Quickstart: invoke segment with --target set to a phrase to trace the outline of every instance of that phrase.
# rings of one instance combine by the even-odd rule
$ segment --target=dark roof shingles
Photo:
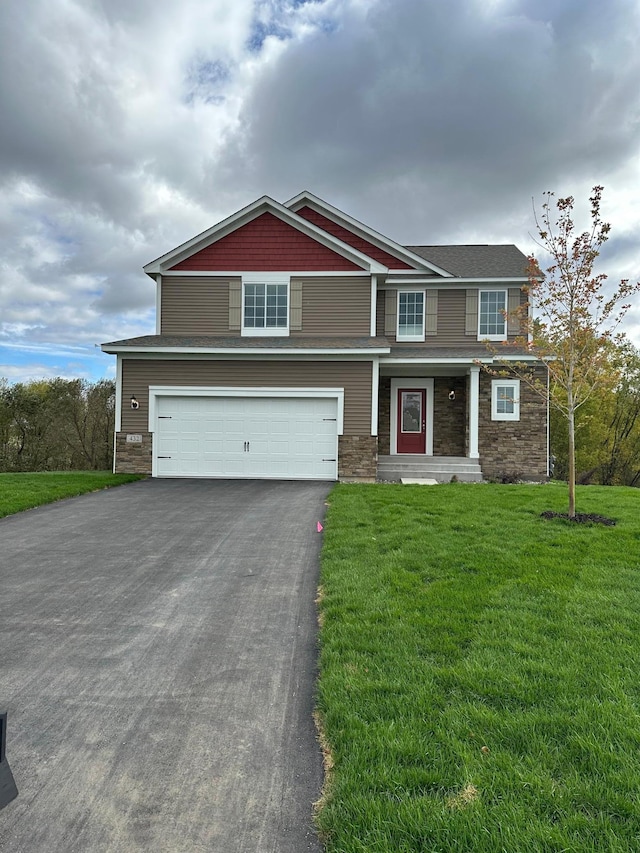
[[[513,243],[504,245],[450,245],[428,246],[407,246],[406,248],[457,277],[502,278],[527,276],[528,258]]]

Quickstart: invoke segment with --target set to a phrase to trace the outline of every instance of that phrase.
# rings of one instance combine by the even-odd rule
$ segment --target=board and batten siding
[[[222,278],[203,276],[186,276],[165,276],[162,281],[161,300],[161,333],[165,335],[229,335],[229,277]],[[240,282],[240,278],[231,280]]]
[[[302,279],[292,278],[292,282],[302,280],[302,322],[300,331],[291,330],[291,337],[302,336],[338,336],[343,335],[352,337],[369,336],[370,326],[371,280],[369,276],[358,277],[317,277]]]
[[[149,385],[190,386],[344,388],[344,435],[371,435],[372,362],[302,361],[211,360],[122,359],[122,431],[133,433],[145,432],[148,428]],[[127,404],[133,394],[141,406],[133,411]]]

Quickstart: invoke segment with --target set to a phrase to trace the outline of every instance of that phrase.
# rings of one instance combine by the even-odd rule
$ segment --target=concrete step
[[[378,462],[378,480],[399,480],[404,478],[421,479],[434,479],[440,482],[449,482],[453,476],[463,482],[479,482],[483,479],[480,465],[477,461],[464,457],[428,457],[406,454],[391,456],[380,456]]]

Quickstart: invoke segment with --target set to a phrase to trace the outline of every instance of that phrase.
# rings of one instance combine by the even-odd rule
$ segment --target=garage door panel
[[[154,445],[156,456],[156,472],[157,476],[256,477],[304,479],[337,479],[337,398],[212,396],[174,397],[158,396]]]

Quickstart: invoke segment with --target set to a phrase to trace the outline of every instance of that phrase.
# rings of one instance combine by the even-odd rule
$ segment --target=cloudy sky
[[[514,242],[525,251],[532,250],[532,197],[540,202],[545,189],[584,200],[595,183],[605,185],[604,215],[613,229],[601,261],[611,279],[640,277],[640,0],[338,0],[1,0],[0,15],[0,375],[14,381],[51,376],[98,378],[113,375],[114,359],[95,348],[96,343],[154,332],[154,286],[140,267],[265,193],[283,202],[305,188],[401,243]],[[627,332],[640,345],[639,305],[628,316]]]

